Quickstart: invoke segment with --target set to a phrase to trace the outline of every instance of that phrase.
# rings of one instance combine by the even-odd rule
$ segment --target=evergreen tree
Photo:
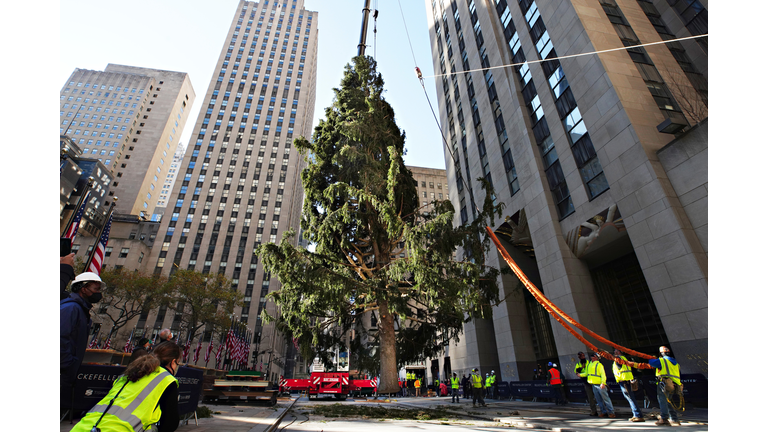
[[[436,201],[426,208],[419,207],[416,183],[403,161],[405,134],[397,126],[393,109],[383,98],[384,84],[372,57],[357,56],[346,67],[340,88],[334,89],[335,99],[316,128],[311,143],[301,136],[294,145],[307,156],[308,167],[301,173],[305,196],[301,224],[306,239],[315,245],[314,252],[292,246],[286,234],[280,245],[264,244],[257,249],[266,270],[277,276],[283,287],[270,295],[280,308],[280,328],[298,340],[303,355],[309,359],[319,355],[327,365],[336,348],[349,349],[357,368],[380,376],[379,393],[398,392],[397,372],[400,366],[438,354],[449,340],[457,340],[464,323],[475,317],[490,318],[490,305],[498,302],[497,269],[485,267],[483,258],[490,245],[484,234],[484,226],[501,214],[501,207],[493,205],[491,192],[487,191],[483,210],[472,223],[453,227],[454,209],[449,201]],[[374,331],[363,332],[362,318],[370,316],[365,312],[373,312],[378,325]],[[345,347],[345,336],[352,327],[356,329],[354,339]],[[275,319],[264,313],[265,321]]]

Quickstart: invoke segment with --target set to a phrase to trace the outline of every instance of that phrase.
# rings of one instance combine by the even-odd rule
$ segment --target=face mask
[[[102,293],[98,292],[99,293],[94,293],[86,298],[87,301],[92,304],[97,303],[103,298],[103,297]]]

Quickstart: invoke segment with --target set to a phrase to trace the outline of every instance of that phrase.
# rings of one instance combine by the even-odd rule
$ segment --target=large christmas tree
[[[437,355],[450,340],[457,340],[465,322],[475,317],[490,318],[490,306],[498,301],[497,270],[484,266],[484,256],[489,246],[483,229],[502,209],[493,205],[491,192],[487,191],[483,209],[472,223],[453,227],[454,209],[449,201],[437,201],[426,207],[419,206],[415,181],[403,161],[405,133],[397,127],[394,110],[383,98],[384,84],[372,57],[357,56],[346,67],[340,88],[335,88],[335,99],[314,131],[312,143],[301,137],[295,141],[296,147],[307,155],[308,166],[302,174],[305,197],[301,223],[305,238],[316,246],[314,251],[294,247],[284,238],[280,245],[266,244],[257,249],[265,269],[277,277],[283,286],[269,296],[280,306],[279,326],[298,340],[305,357],[321,356],[327,364],[335,348],[350,349],[355,367],[380,375],[379,393],[398,392],[398,368],[404,364]],[[376,314],[377,328],[363,332],[362,318],[370,316],[365,312]],[[357,330],[349,346],[345,345],[345,336],[352,327]]]

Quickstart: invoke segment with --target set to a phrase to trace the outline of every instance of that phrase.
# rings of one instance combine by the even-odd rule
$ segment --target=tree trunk
[[[394,325],[394,318],[388,309],[388,301],[381,299],[378,302],[380,315],[380,319],[378,325],[380,348],[379,346],[380,363],[381,367],[380,374],[380,383],[377,391],[379,394],[396,393],[401,390],[398,383],[398,374],[396,354],[396,343]]]

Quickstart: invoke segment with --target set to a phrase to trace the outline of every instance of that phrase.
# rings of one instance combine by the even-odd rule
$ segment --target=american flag
[[[110,334],[105,343],[104,349],[106,350],[111,348],[111,334]]]
[[[92,340],[88,346],[89,349],[94,349],[98,348],[98,336],[100,332],[96,334],[95,334]]]
[[[190,346],[190,339],[189,337],[184,347],[183,355],[183,359],[184,363],[187,363],[188,362]]]
[[[122,352],[129,353],[132,351],[131,348],[131,343],[133,335],[133,330],[125,345]]]
[[[224,345],[220,344],[219,345],[215,356],[216,360],[216,369],[219,369],[220,365],[221,355],[222,349]]]
[[[194,359],[193,363],[196,364],[198,361],[201,348],[202,336],[201,336],[198,342],[198,346],[197,347],[194,355]]]
[[[206,367],[207,367],[208,361],[209,363],[210,356],[213,346],[212,340],[211,340],[206,350],[206,353],[204,359]]]
[[[103,230],[102,235],[96,247],[96,251],[95,252],[88,268],[88,271],[95,273],[99,275],[101,270],[108,241],[111,227],[112,219],[112,214],[110,214],[109,218]]]
[[[91,190],[87,190],[83,203],[78,210],[68,230],[64,234],[63,238],[69,238],[73,243],[74,241],[85,209],[88,202],[88,198]]]

